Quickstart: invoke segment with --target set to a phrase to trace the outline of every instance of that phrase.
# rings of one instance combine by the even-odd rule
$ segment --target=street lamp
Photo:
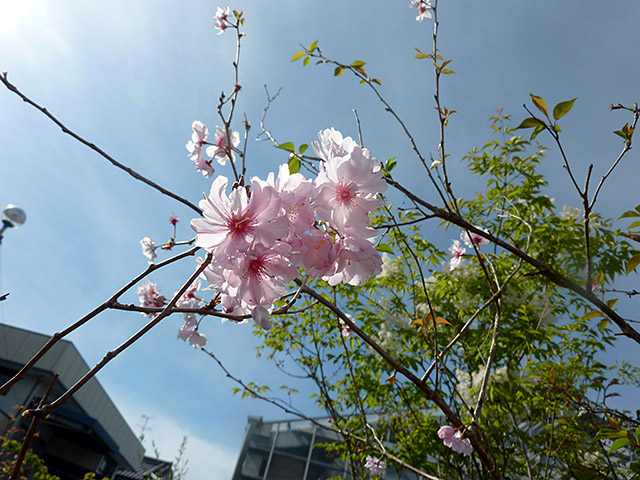
[[[23,225],[26,221],[26,215],[25,211],[15,205],[9,204],[3,211],[1,217],[3,226],[0,229],[0,243],[2,242],[3,232],[8,228],[17,228]]]

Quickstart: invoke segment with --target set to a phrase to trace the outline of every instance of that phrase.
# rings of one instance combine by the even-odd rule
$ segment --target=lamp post
[[[2,220],[2,226],[0,229],[0,244],[1,244],[3,236],[4,231],[9,228],[17,228],[21,226],[25,223],[26,219],[26,215],[25,211],[15,205],[9,204],[3,211],[1,216]]]

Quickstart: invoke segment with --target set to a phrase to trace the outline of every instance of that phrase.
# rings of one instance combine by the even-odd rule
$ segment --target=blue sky
[[[72,129],[144,175],[195,202],[211,184],[192,168],[185,149],[195,119],[214,129],[219,92],[232,89],[235,40],[230,31],[218,37],[211,26],[217,3],[197,0],[178,2],[165,0],[90,2],[75,0],[0,0],[0,67],[23,92],[46,107]],[[147,266],[140,252],[139,239],[147,234],[159,242],[171,235],[168,217],[175,212],[181,219],[177,236],[189,239],[191,212],[110,166],[96,154],[59,131],[50,121],[3,88],[0,92],[0,205],[16,203],[28,212],[27,225],[7,233],[2,248],[2,290],[12,294],[0,307],[3,322],[51,334],[81,317]],[[578,96],[574,109],[563,122],[564,145],[581,178],[591,162],[596,178],[604,173],[623,145],[612,132],[630,119],[618,112],[609,112],[608,104],[639,100],[640,65],[634,44],[640,5],[636,0],[608,2],[538,2],[442,0],[439,48],[458,74],[448,77],[441,88],[445,107],[457,110],[447,135],[453,175],[458,179],[458,195],[473,194],[473,185],[457,158],[489,139],[488,118],[503,106],[517,122],[526,115],[521,106],[532,92],[553,103]],[[430,51],[432,22],[417,23],[407,1],[289,0],[244,0],[230,6],[245,12],[247,37],[243,40],[240,78],[243,88],[237,111],[253,125],[249,147],[249,172],[263,176],[287,158],[268,144],[254,142],[265,101],[263,85],[283,92],[269,113],[269,126],[279,140],[310,144],[320,129],[333,126],[348,135],[356,136],[352,108],[358,108],[365,143],[379,160],[397,156],[400,168],[408,168],[412,159],[405,137],[368,91],[346,75],[333,79],[331,69],[289,63],[299,41],[306,45],[317,39],[324,54],[346,61],[365,60],[369,72],[383,81],[382,93],[407,123],[425,152],[436,152],[438,136],[433,108],[433,74],[427,62],[413,59],[414,47]],[[230,477],[249,413],[277,419],[284,414],[260,402],[240,399],[229,393],[233,385],[207,357],[175,339],[181,319],[171,317],[100,373],[99,378],[136,432],[143,413],[153,417],[147,437],[156,439],[164,457],[173,457],[184,434],[189,434],[190,480]],[[272,366],[254,356],[255,341],[248,326],[222,325],[213,318],[202,327],[210,346],[241,379],[284,383]],[[70,337],[91,365],[144,324],[146,318],[134,313],[107,312]],[[640,163],[634,150],[615,173],[601,197],[599,211],[612,217],[635,205]],[[544,165],[557,205],[580,206],[553,148]],[[194,266],[188,261],[151,277],[167,296],[176,291]],[[410,187],[429,196],[425,181],[406,174]],[[122,300],[137,302],[133,291]]]

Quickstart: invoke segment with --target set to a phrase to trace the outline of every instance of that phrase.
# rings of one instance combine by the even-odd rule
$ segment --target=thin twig
[[[52,403],[44,407],[39,407],[35,410],[29,410],[24,413],[25,416],[42,414],[45,415],[61,406],[78,390],[92,378],[107,364],[123,351],[136,342],[150,330],[166,317],[170,315],[173,308],[177,302],[184,293],[193,283],[212,260],[212,253],[208,253],[205,259],[187,281],[180,289],[161,313],[117,348],[107,353],[99,363],[98,363],[62,395]]]
[[[119,297],[152,272],[181,259],[195,254],[199,249],[199,247],[194,247],[189,250],[156,264],[150,264],[145,271],[135,277],[118,291],[110,298],[83,317],[62,331],[56,332],[42,348],[8,381],[0,388],[0,395],[7,391],[10,387],[20,381],[26,374],[37,362],[41,358],[59,341],[67,335],[83,325],[102,312],[116,305]]]
[[[43,417],[37,416],[32,419],[30,425],[22,442],[21,449],[15,460],[10,480],[17,480],[20,473],[20,470],[30,444],[35,432],[37,426]],[[55,373],[50,382],[43,396],[38,405],[40,409],[46,402],[53,388],[57,382],[59,374]]]

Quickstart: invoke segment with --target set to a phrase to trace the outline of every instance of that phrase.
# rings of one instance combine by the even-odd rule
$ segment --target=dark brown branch
[[[117,303],[118,298],[133,286],[152,272],[176,261],[196,253],[200,247],[193,247],[193,248],[157,264],[150,264],[145,271],[138,275],[118,291],[109,299],[89,313],[68,327],[60,332],[56,332],[42,348],[9,380],[0,388],[0,395],[7,391],[13,385],[21,380],[26,374],[37,362],[41,358],[60,340],[70,333],[77,329],[102,312],[109,308],[113,308]]]
[[[21,467],[29,447],[31,441],[35,433],[36,427],[43,417],[39,416],[32,417],[32,419],[25,437],[22,442],[21,449],[14,463],[14,465],[10,480],[17,480],[20,473]],[[59,374],[55,373],[37,408],[44,406],[50,394],[58,379]]]
[[[17,89],[14,85],[9,82],[7,78],[7,72],[3,72],[0,76],[0,80],[5,85],[7,89],[19,96],[22,100],[35,108],[45,115],[59,127],[61,128],[62,132],[69,135],[78,141],[96,152],[116,167],[124,171],[136,179],[187,206],[199,214],[202,214],[201,210],[195,205],[184,198],[168,190],[119,162],[97,146],[70,130],[59,120],[45,108],[36,103]]]
[[[456,428],[462,428],[464,426],[458,417],[440,395],[400,363],[365,333],[346,315],[333,303],[324,297],[308,287],[303,285],[299,280],[295,281],[301,286],[302,292],[310,296],[334,313],[387,362],[394,370],[402,375],[419,388],[430,400],[434,402],[443,413],[449,422]],[[495,480],[502,479],[502,475],[495,463],[489,456],[478,438],[471,430],[467,430],[467,435],[474,449],[482,462]]]
[[[98,373],[101,369],[118,355],[132,345],[166,317],[170,315],[173,308],[185,291],[189,288],[202,272],[210,263],[212,259],[212,253],[208,253],[206,258],[202,263],[174,296],[162,312],[117,348],[108,352],[97,364],[62,395],[49,405],[32,410],[25,411],[24,416],[37,415],[46,415],[61,406],[85,384]]]
[[[566,277],[548,265],[532,257],[516,247],[495,236],[476,227],[462,218],[459,214],[439,208],[423,200],[391,178],[386,177],[386,181],[395,188],[403,193],[411,200],[423,206],[440,218],[487,239],[523,260],[536,269],[536,273],[542,275],[557,285],[569,289],[597,307],[619,327],[623,335],[635,341],[640,345],[640,333],[630,326],[629,323],[603,301],[574,281]]]

